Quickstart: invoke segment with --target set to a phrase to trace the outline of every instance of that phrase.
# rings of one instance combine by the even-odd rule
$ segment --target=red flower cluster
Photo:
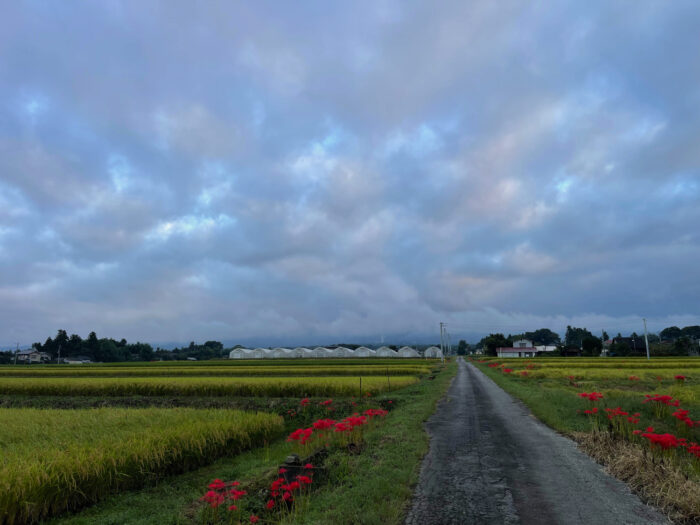
[[[584,392],[580,392],[582,393],[578,393],[578,396],[582,398],[587,399],[592,402],[598,401],[599,400],[604,398],[603,394],[599,392],[592,392],[588,393]]]
[[[674,379],[679,382],[683,383],[685,381],[686,377],[687,376],[681,375],[680,374],[675,376],[674,375]]]
[[[668,406],[679,407],[679,401],[674,399],[671,395],[665,395],[655,394],[656,395],[647,394],[645,395],[646,399],[643,403],[653,402],[661,404]]]
[[[332,404],[332,399],[329,399],[321,402],[319,402],[319,405],[324,406],[328,406]]]
[[[596,407],[591,408],[593,409],[588,409],[584,410],[584,414],[590,415],[594,415],[598,413],[598,408]]]
[[[205,502],[213,509],[217,512],[219,507],[228,500],[232,503],[227,507],[228,511],[235,512],[240,511],[235,502],[239,501],[243,496],[247,495],[247,491],[235,488],[241,484],[237,481],[226,483],[217,478],[208,485],[209,490],[205,494],[200,500]],[[251,515],[249,519],[250,523],[256,523],[260,520],[257,516]],[[235,520],[240,522],[240,516]]]
[[[696,425],[700,425],[700,421],[694,422],[689,416],[689,410],[685,409],[680,409],[680,408],[671,415],[686,425],[686,426],[691,428]]]
[[[291,433],[286,440],[290,442],[293,441],[298,441],[302,444],[304,444],[310,440],[313,433],[313,428],[308,428],[304,429],[300,428]]]
[[[498,363],[491,363],[487,365],[490,368],[496,368],[500,366],[500,364]]]
[[[297,475],[294,481],[287,483],[284,477],[280,477],[273,482],[270,487],[270,498],[265,505],[268,510],[280,505],[283,509],[289,503],[294,502],[295,492],[300,492],[306,487],[312,484],[312,478],[309,472],[309,475]],[[303,468],[310,471],[313,466],[309,463]],[[286,473],[287,469],[280,469],[280,473]]]
[[[513,371],[513,369],[507,368],[503,368],[502,371],[503,373],[508,374],[512,373]]]
[[[527,371],[521,371],[520,374],[522,377],[527,377],[529,374],[529,372]]]
[[[641,379],[638,377],[633,375],[629,377],[629,380],[632,381],[638,381]]]
[[[309,398],[304,398],[300,401],[300,405],[304,407],[310,404],[310,402]]]

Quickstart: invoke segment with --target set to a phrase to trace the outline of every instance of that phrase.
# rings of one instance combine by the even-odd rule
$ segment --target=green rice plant
[[[259,397],[351,396],[369,393],[373,394],[403,387],[419,381],[418,376],[395,376],[390,378],[378,376],[368,377],[273,377],[251,378],[247,377],[235,378],[201,377],[194,378],[182,377],[154,378],[150,377],[112,378],[28,378],[8,377],[0,378],[0,394],[27,395],[80,396],[84,395],[99,396],[122,396],[133,395],[156,396],[232,396]]]
[[[3,453],[0,459],[0,523],[11,525],[32,522],[96,502],[113,493],[150,484],[162,477],[194,469],[220,456],[233,454],[255,446],[283,431],[282,418],[270,414],[223,410],[165,409],[109,409],[79,410],[0,409],[0,447]]]

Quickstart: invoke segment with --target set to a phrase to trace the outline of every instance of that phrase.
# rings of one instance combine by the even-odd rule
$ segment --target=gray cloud
[[[639,317],[648,316],[652,327],[700,323],[700,154],[697,147],[700,113],[696,20],[700,10],[694,2],[566,2],[544,5],[480,2],[405,3],[377,1],[341,6],[317,3],[303,5],[157,2],[148,4],[116,1],[77,6],[27,2],[5,6],[0,30],[0,345],[42,339],[59,328],[141,340],[326,341],[349,337],[377,339],[382,335],[411,339],[434,334],[438,320],[448,321],[456,335],[585,324],[591,329],[639,330]]]

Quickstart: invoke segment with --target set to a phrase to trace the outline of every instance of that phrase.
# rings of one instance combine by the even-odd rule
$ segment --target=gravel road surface
[[[558,434],[537,420],[521,402],[515,400],[475,367],[459,358],[458,373],[446,396],[426,425],[431,438],[430,449],[423,463],[419,481],[406,525],[457,524],[562,524],[616,525],[669,524],[659,511],[645,505],[621,482],[606,474],[599,465],[578,449],[573,441]]]

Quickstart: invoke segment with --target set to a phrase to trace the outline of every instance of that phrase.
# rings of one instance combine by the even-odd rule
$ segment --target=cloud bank
[[[366,1],[346,5],[210,2],[114,2],[84,4],[9,2],[0,19],[0,345],[40,340],[58,330],[153,341],[330,341],[348,338],[436,338],[438,321],[447,321],[453,333],[514,332],[546,326],[558,330],[570,323],[611,331],[641,331],[641,317],[648,317],[651,328],[700,323],[700,104],[696,2],[439,2]]]

